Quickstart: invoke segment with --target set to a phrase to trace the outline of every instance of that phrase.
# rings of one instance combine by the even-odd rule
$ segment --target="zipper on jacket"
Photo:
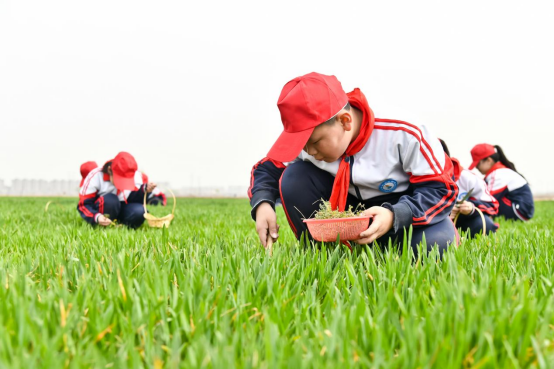
[[[357,185],[354,184],[353,179],[353,172],[354,160],[354,156],[350,156],[349,158],[350,162],[350,183],[354,186],[356,194],[357,199],[361,201],[363,201],[360,191]]]

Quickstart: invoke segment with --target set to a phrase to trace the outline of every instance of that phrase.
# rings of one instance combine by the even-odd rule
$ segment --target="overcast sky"
[[[554,173],[551,161],[554,133],[554,71],[552,6],[549,1],[275,1],[91,1],[0,1],[0,179],[11,181],[16,178],[79,179],[79,164],[93,159],[101,164],[121,151],[129,151],[153,181],[170,182],[172,186],[248,186],[251,166],[265,155],[282,129],[276,102],[282,87],[289,79],[313,71],[336,75],[347,92],[358,86],[366,95],[377,117],[405,120],[429,126],[436,135],[445,139],[453,155],[466,166],[470,163],[469,149],[476,143],[500,144],[537,193],[554,192]]]

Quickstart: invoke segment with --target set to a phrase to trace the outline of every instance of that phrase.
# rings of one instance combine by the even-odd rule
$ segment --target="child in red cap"
[[[366,209],[365,214],[373,216],[372,222],[368,229],[360,234],[357,244],[367,244],[375,241],[387,245],[389,240],[402,241],[405,229],[413,226],[411,245],[415,254],[425,232],[428,250],[437,243],[441,252],[456,240],[456,232],[449,215],[459,190],[452,179],[452,163],[443,151],[438,139],[424,127],[396,120],[375,118],[362,92],[358,88],[346,94],[336,77],[311,73],[292,80],[285,85],[278,100],[284,131],[265,157],[252,168],[251,183],[248,192],[260,242],[266,247],[267,237],[278,238],[278,228],[274,206],[276,199],[280,197],[290,225],[298,238],[307,230],[302,216],[310,217],[319,207],[318,199],[329,199],[333,208],[343,210],[350,205],[354,207],[361,203]]]
[[[481,173],[485,175],[485,180],[491,193],[499,201],[499,207],[498,216],[503,216],[507,219],[527,221],[533,217],[534,213],[534,202],[531,190],[525,178],[517,172],[514,164],[507,159],[501,147],[497,145],[492,145],[484,143],[474,146],[471,151],[472,162],[468,169],[477,168]]]
[[[167,199],[164,193],[157,187],[156,186],[152,192],[147,195],[147,204],[150,205],[157,205],[166,206],[167,202]],[[143,172],[142,173],[142,177],[143,183],[149,183],[149,179],[147,175]]]
[[[81,178],[80,186],[78,187],[82,187],[85,179],[90,172],[94,169],[98,168],[98,164],[94,161],[90,161],[83,163],[80,167],[80,171],[82,179]]]
[[[498,212],[499,205],[497,200],[491,195],[484,180],[469,170],[463,168],[460,164],[458,160],[450,156],[449,149],[444,141],[440,139],[441,144],[446,154],[450,157],[453,164],[454,174],[454,178],[459,189],[458,201],[452,210],[450,215],[452,220],[458,217],[456,226],[465,232],[469,232],[469,236],[473,237],[478,234],[483,234],[483,229],[485,226],[487,235],[498,230],[498,225],[494,223],[491,217],[495,216]],[[466,201],[460,202],[469,192],[470,196]],[[483,224],[483,220],[476,208],[482,212],[485,224]]]
[[[143,204],[144,192],[152,192],[156,187],[154,183],[143,184],[141,173],[137,171],[137,163],[131,154],[120,151],[114,159],[107,162],[101,167],[94,169],[86,176],[80,190],[78,210],[84,220],[93,225],[98,224],[102,226],[109,226],[115,218],[121,223],[133,228],[139,227],[144,221],[144,211]]]

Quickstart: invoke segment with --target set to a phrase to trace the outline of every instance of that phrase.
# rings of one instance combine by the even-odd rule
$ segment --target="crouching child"
[[[148,205],[157,205],[166,206],[167,204],[167,198],[165,194],[161,191],[159,187],[155,187],[153,191],[149,193],[148,193],[146,201]],[[143,183],[149,183],[149,179],[147,175],[143,172],[142,173],[142,177]]]
[[[484,179],[487,184],[490,192],[498,201],[499,207],[497,216],[503,216],[507,219],[526,222],[532,218],[534,214],[534,199],[529,185],[527,181],[516,169],[514,163],[508,160],[500,146],[483,143],[473,147],[471,154],[473,160],[469,167],[471,171],[474,167],[486,177]]]
[[[280,198],[289,223],[298,239],[307,229],[302,216],[310,217],[319,207],[318,199],[330,199],[332,207],[341,210],[362,203],[366,209],[364,213],[373,217],[368,229],[359,235],[358,244],[368,244],[376,241],[381,244],[388,244],[389,240],[402,242],[405,230],[414,227],[410,245],[416,255],[418,245],[425,235],[427,251],[437,244],[441,253],[450,245],[455,243],[457,234],[449,215],[459,192],[453,178],[452,163],[442,150],[439,140],[424,127],[397,120],[375,118],[363,93],[358,88],[346,94],[336,77],[311,73],[292,80],[285,85],[278,100],[278,105],[284,130],[265,158],[254,165],[248,192],[260,241],[265,248],[269,236],[276,242],[278,234],[275,210],[276,199]]]
[[[152,192],[157,185],[153,184],[143,183],[141,173],[137,171],[137,164],[133,156],[125,152],[120,152],[114,159],[107,162],[101,167],[91,170],[84,180],[80,189],[79,202],[77,208],[82,218],[91,225],[109,226],[115,219],[119,223],[137,229],[144,221],[144,208],[142,204],[145,192]]]
[[[450,213],[451,219],[456,220],[456,227],[460,229],[464,232],[469,232],[469,237],[472,238],[479,234],[483,234],[484,229],[487,235],[497,231],[499,225],[494,223],[492,219],[498,213],[499,203],[490,193],[484,180],[469,170],[463,168],[457,159],[451,157],[454,170],[454,179],[458,185],[459,193],[458,200]],[[440,141],[446,154],[450,157],[450,152],[445,142],[441,139]],[[462,200],[469,194],[468,200],[462,201]]]

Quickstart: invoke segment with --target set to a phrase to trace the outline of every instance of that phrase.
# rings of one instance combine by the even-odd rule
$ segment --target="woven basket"
[[[335,242],[339,236],[341,242],[344,241],[355,240],[360,238],[360,233],[368,229],[371,216],[361,216],[359,217],[353,217],[333,219],[304,219],[303,222],[307,224],[308,229],[311,235],[316,241],[325,242]]]
[[[483,225],[483,230],[482,235],[486,235],[486,221],[484,215],[481,210],[476,207],[474,209],[478,212],[481,218]],[[462,213],[458,213],[455,217],[454,221],[453,221],[455,228],[459,215]]]
[[[163,217],[159,218],[153,215],[148,213],[147,208],[146,202],[147,196],[147,192],[145,191],[144,201],[143,205],[145,210],[144,217],[147,221],[150,227],[159,228],[163,228],[164,226],[167,228],[170,226],[171,222],[174,218],[174,214],[176,205],[176,200],[175,196],[169,188],[168,190],[171,194],[173,198],[173,206],[172,213]]]

